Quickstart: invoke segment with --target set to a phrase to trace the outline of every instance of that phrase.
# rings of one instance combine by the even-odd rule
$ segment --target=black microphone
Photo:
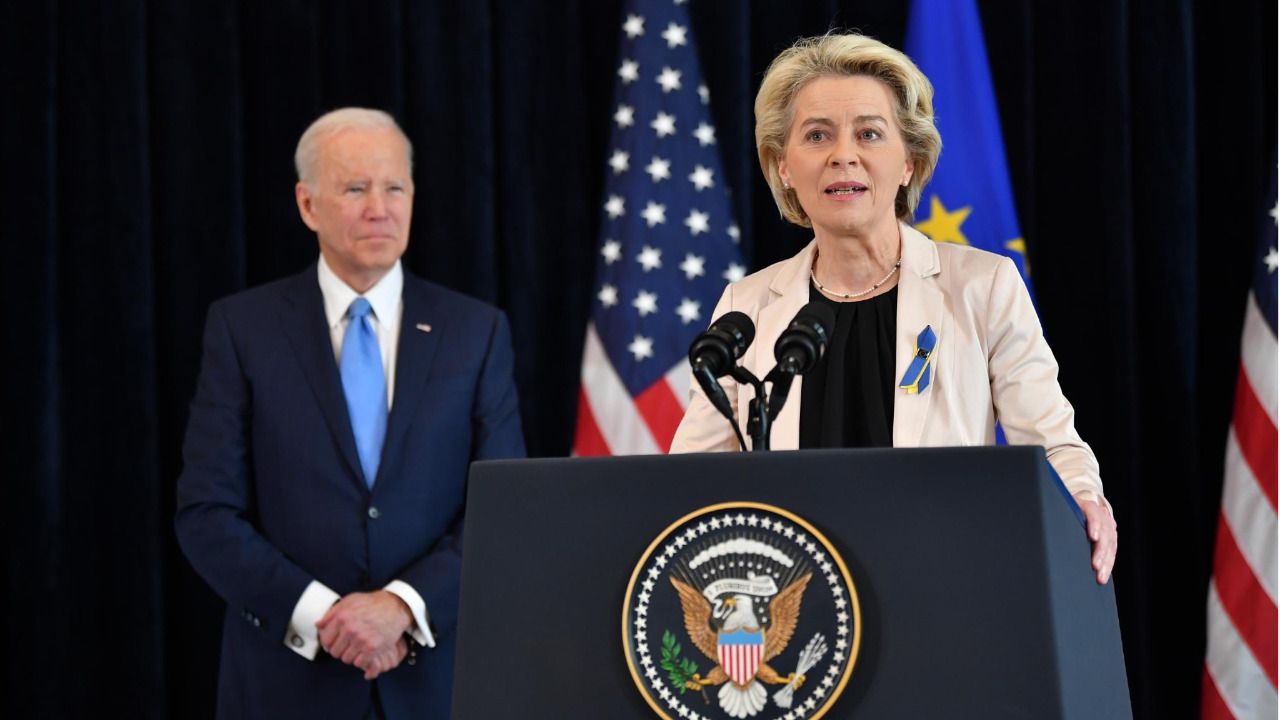
[[[716,378],[723,376],[732,370],[741,356],[753,341],[755,333],[754,325],[748,316],[738,311],[732,311],[720,317],[695,339],[689,350],[689,361],[694,368],[705,367]]]
[[[695,377],[709,399],[721,414],[733,422],[733,412],[726,394],[716,379],[729,373],[736,367],[736,360],[741,357],[754,339],[755,331],[754,325],[748,316],[741,312],[733,311],[720,317],[694,340],[689,351],[689,359]]]
[[[815,301],[802,308],[779,337],[775,345],[775,356],[778,363],[765,379],[773,382],[773,389],[769,398],[767,415],[770,421],[776,419],[786,401],[793,379],[810,371],[824,353],[835,322],[835,311],[827,304]]]
[[[811,370],[824,353],[835,322],[835,313],[829,305],[815,300],[802,308],[778,339],[775,345],[775,356],[778,362],[778,369],[781,373],[792,376],[803,375]]]

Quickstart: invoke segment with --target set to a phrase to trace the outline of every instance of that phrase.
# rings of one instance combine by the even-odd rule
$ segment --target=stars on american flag
[[[615,150],[608,162],[614,173],[617,174],[627,171],[629,168],[629,153],[621,150]]]
[[[662,251],[649,245],[645,245],[637,256],[636,259],[646,273],[662,267],[661,257]]]
[[[701,319],[700,310],[700,303],[694,300],[684,297],[676,310],[676,314],[680,317],[683,324],[687,325]]]
[[[628,346],[628,351],[631,352],[637,361],[652,357],[653,353],[653,339],[638,335],[636,335],[632,342]]]
[[[646,167],[644,171],[650,175],[654,183],[658,183],[662,180],[671,178],[671,161],[655,156],[654,156]]]
[[[615,195],[610,195],[604,207],[604,208],[610,219],[616,219],[625,214],[625,200],[621,196]]]
[[[639,79],[639,64],[635,61],[626,58],[622,63],[618,71],[618,75],[624,84],[629,84]]]
[[[664,94],[681,89],[681,71],[664,66],[656,81],[662,88]]]
[[[616,305],[618,301],[618,292],[616,287],[609,284],[604,284],[596,296],[605,308],[610,308]]]
[[[714,171],[701,165],[696,165],[694,170],[688,177],[689,180],[699,192],[705,189],[709,189],[715,185],[713,177]]]
[[[680,265],[679,269],[684,272],[687,280],[692,280],[705,274],[705,258],[696,255],[692,253],[687,253],[684,260]]]
[[[699,125],[693,134],[698,139],[700,146],[708,146],[716,143],[714,127],[704,122]]]
[[[649,125],[656,133],[659,139],[675,134],[676,130],[675,122],[677,117],[660,111]]]
[[[632,302],[632,306],[637,310],[641,317],[657,312],[658,309],[656,293],[640,290]]]
[[[641,215],[644,219],[650,228],[666,222],[666,206],[661,204],[650,201],[642,212]]]
[[[644,34],[644,17],[630,13],[627,18],[622,27],[624,32],[629,39],[634,39]]]
[[[634,125],[634,108],[624,104],[620,104],[614,114],[613,118],[619,129],[623,129],[628,128]]]
[[[736,282],[744,278],[746,274],[746,267],[738,263],[734,262],[729,264],[722,276],[727,282],[731,283]]]
[[[1280,254],[1275,246],[1267,247],[1267,251],[1263,259],[1265,265],[1268,273],[1275,273],[1280,265]],[[1280,202],[1277,205],[1268,211],[1268,213],[1276,224],[1280,226]]]
[[[686,35],[688,29],[673,22],[671,22],[660,36],[666,41],[669,49],[673,49],[679,46],[683,46],[687,44]]]
[[[612,239],[606,239],[601,249],[601,254],[605,261],[606,265],[611,265],[621,259],[621,243]]]
[[[696,209],[691,209],[689,214],[683,222],[690,229],[690,234],[695,236],[701,233],[709,232],[709,214],[700,211]]]

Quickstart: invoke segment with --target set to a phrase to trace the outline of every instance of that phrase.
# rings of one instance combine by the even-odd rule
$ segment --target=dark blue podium
[[[672,522],[699,508],[725,502],[750,501],[785,508],[820,531],[844,559],[861,607],[861,642],[849,681],[825,718],[1131,718],[1130,706],[1113,587],[1095,584],[1087,539],[1070,502],[1037,447],[888,450],[850,450],[480,462],[472,466],[467,508],[454,703],[455,718],[651,718],[657,716],[634,683],[619,628],[629,581],[643,553]],[[756,718],[782,717],[772,706]]]

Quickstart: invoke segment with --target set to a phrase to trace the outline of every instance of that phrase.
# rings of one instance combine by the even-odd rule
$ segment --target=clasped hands
[[[337,601],[316,624],[320,643],[326,652],[342,662],[362,669],[366,680],[373,680],[379,675],[398,666],[408,653],[408,644],[404,635],[414,622],[408,606],[396,595],[384,589],[369,593],[352,593]]]

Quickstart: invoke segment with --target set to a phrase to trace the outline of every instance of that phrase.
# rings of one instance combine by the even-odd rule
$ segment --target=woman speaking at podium
[[[934,242],[908,225],[939,156],[942,142],[933,120],[933,87],[907,55],[857,33],[800,40],[773,60],[755,101],[756,143],[761,167],[783,218],[813,230],[814,239],[797,255],[728,285],[712,317],[739,310],[755,322],[757,338],[741,359],[743,367],[761,377],[774,366],[774,343],[799,310],[812,301],[831,305],[836,319],[824,356],[790,391],[792,399],[775,419],[771,442],[774,449],[994,445],[998,419],[1010,444],[1040,445],[1085,514],[1098,583],[1106,583],[1113,568],[1117,544],[1116,526],[1103,493],[1096,457],[1074,428],[1074,412],[1057,382],[1058,369],[1021,276],[1009,258],[965,246]],[[674,438],[672,453],[738,449],[734,431],[695,383],[691,402]],[[754,390],[725,379],[721,381],[741,425]]]

